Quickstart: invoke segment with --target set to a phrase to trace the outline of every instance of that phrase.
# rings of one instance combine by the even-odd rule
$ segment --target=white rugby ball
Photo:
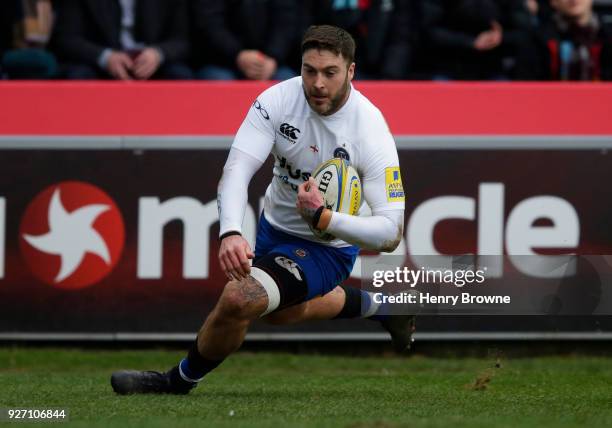
[[[345,159],[338,158],[334,158],[324,162],[317,167],[312,176],[316,183],[319,191],[323,196],[325,207],[333,211],[353,215],[357,214],[361,203],[361,198],[362,190],[360,178],[356,171]],[[336,238],[328,233],[319,231],[311,227],[312,232],[319,238],[326,241],[330,241]]]

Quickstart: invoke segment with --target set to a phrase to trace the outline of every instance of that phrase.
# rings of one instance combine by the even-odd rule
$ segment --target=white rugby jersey
[[[306,100],[302,85],[302,78],[298,76],[275,85],[265,91],[255,100],[234,139],[233,147],[263,162],[271,153],[274,157],[273,179],[266,191],[264,209],[266,219],[277,229],[296,236],[336,247],[350,245],[339,239],[329,242],[322,241],[315,237],[309,227],[296,210],[297,190],[299,185],[306,181],[319,164],[334,157],[342,157],[349,160],[360,176],[364,189],[362,201],[367,202],[374,215],[385,210],[404,210],[404,195],[395,143],[382,113],[365,97],[352,87],[347,102],[334,115],[322,116],[312,110]],[[372,181],[376,186],[365,186]]]

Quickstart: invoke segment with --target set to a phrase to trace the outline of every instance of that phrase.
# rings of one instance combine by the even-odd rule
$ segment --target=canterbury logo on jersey
[[[282,135],[289,138],[292,143],[295,143],[295,141],[298,137],[299,132],[301,131],[299,129],[287,123],[282,123],[280,126],[279,130]]]
[[[288,271],[295,276],[298,281],[302,281],[302,279],[297,263],[296,263],[292,260],[285,257],[279,256],[275,258],[275,262],[280,266],[284,268]]]

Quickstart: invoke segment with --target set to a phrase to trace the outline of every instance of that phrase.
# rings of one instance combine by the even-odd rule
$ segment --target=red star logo
[[[83,288],[98,282],[112,271],[118,261],[124,245],[125,231],[122,216],[115,202],[102,190],[88,183],[72,181],[65,181],[49,187],[36,196],[25,211],[20,228],[20,244],[23,255],[33,274],[44,282],[56,287],[74,290]]]

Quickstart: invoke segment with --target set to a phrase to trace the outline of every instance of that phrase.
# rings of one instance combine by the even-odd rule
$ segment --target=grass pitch
[[[503,360],[497,369],[493,359],[388,358],[239,353],[231,357],[188,396],[117,396],[112,391],[108,380],[112,371],[124,368],[165,370],[181,358],[184,353],[172,351],[88,351],[57,349],[0,348],[0,407],[67,408],[70,413],[70,425],[88,427],[189,427],[193,426],[250,427],[346,427],[354,428],[437,427],[545,427],[612,426],[612,359],[583,357],[556,357]],[[32,426],[48,425],[42,422]]]

